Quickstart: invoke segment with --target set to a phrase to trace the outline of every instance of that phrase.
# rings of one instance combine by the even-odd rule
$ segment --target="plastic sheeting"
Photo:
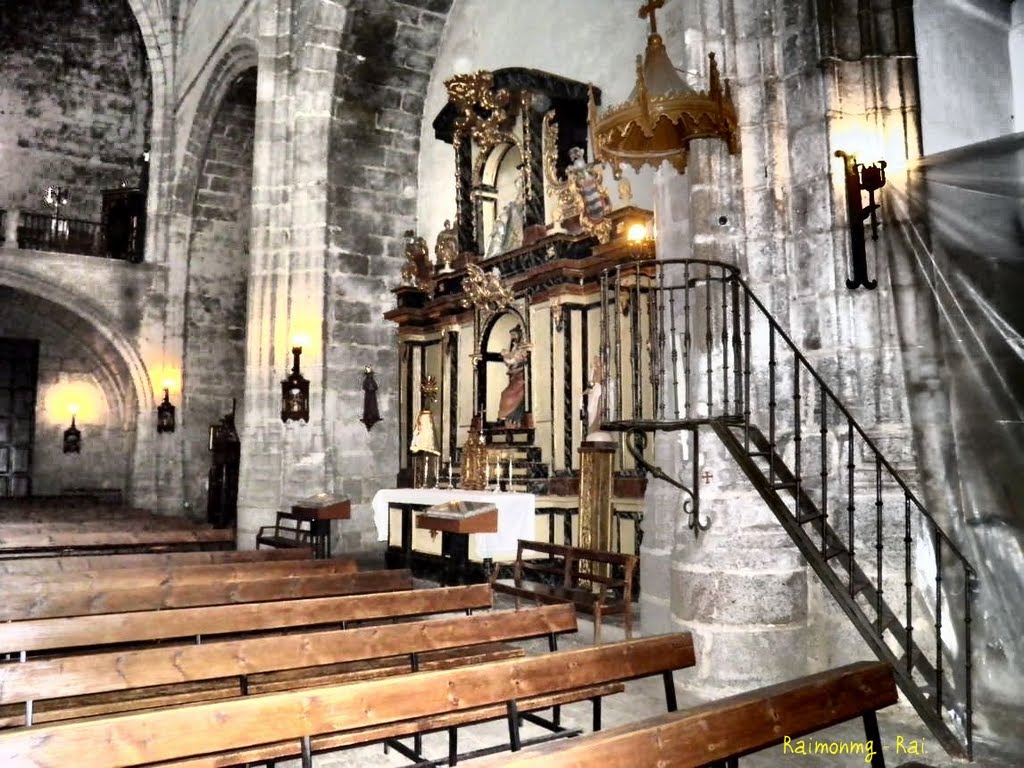
[[[979,572],[973,608],[975,692],[980,699],[1021,705],[1024,698],[1024,345],[1024,133],[930,157],[912,171],[906,190],[894,185],[887,191],[890,214],[900,221],[899,234],[891,236],[891,265],[898,299],[900,278],[913,283],[914,306],[901,312],[901,329],[922,483],[929,506]]]

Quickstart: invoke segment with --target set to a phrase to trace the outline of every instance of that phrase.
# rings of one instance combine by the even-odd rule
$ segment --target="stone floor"
[[[887,766],[949,768],[1024,768],[1024,703],[1019,710],[999,710],[997,723],[976,722],[975,761],[969,762],[949,758],[909,706],[892,707],[878,714]],[[661,678],[636,681],[628,684],[624,693],[603,700],[603,724],[606,729],[662,713],[665,706]],[[749,768],[774,768],[791,765],[803,768],[844,768],[869,764],[864,754],[829,755],[795,754],[777,746],[743,758],[740,765]],[[410,761],[392,751],[386,755],[381,745],[319,756],[316,761],[317,768],[368,768],[411,765]],[[508,734],[504,720],[460,729],[459,744],[461,752],[507,743]],[[863,729],[859,719],[821,732],[806,738],[807,751],[812,752],[816,744],[864,743]],[[591,724],[590,703],[580,703],[563,708],[563,724],[588,732]],[[560,647],[564,649],[589,645],[593,637],[592,623],[581,615],[579,633],[561,638]],[[424,737],[424,754],[434,759],[447,756],[447,736],[442,733]],[[622,627],[613,617],[603,629],[603,641],[612,641],[623,637]],[[547,733],[538,726],[525,724],[522,733],[523,740]],[[699,703],[693,696],[688,697],[677,681],[680,708]],[[985,730],[989,724],[1002,734],[1016,734],[1016,741],[993,737]],[[546,653],[546,642],[536,641],[527,644],[529,652]],[[512,608],[511,600],[499,595],[496,608]],[[292,764],[278,763],[281,768],[292,768]]]

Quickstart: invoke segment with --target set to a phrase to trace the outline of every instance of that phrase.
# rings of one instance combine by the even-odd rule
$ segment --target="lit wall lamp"
[[[654,257],[655,253],[655,239],[650,232],[647,224],[640,222],[635,222],[627,229],[627,241],[629,245],[630,251],[636,260],[649,259]]]
[[[865,233],[863,222],[870,218],[872,240],[878,240],[878,222],[876,213],[880,206],[875,202],[875,192],[882,188],[886,182],[885,172],[886,162],[882,160],[868,166],[857,163],[855,155],[838,149],[834,156],[843,158],[846,196],[851,240],[852,277],[846,280],[847,289],[862,287],[870,291],[877,287],[877,280],[869,280],[867,274]],[[863,207],[862,194],[863,190],[868,192],[868,205]]]
[[[76,404],[69,405],[69,410],[72,415],[71,426],[63,432],[63,453],[80,453],[81,445],[81,433],[76,424],[76,415],[79,409]]]
[[[302,376],[300,369],[300,358],[302,351],[301,344],[297,338],[292,347],[293,363],[290,375],[282,381],[282,404],[281,417],[283,422],[302,420],[308,423],[309,419],[309,381]]]
[[[157,433],[173,433],[176,427],[175,406],[169,401],[169,384],[165,381],[163,401],[157,406]]]

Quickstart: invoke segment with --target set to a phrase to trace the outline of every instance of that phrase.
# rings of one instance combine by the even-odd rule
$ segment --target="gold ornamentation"
[[[705,92],[694,91],[676,72],[657,29],[655,11],[664,5],[664,0],[650,0],[641,7],[639,17],[650,19],[650,31],[644,56],[637,56],[636,85],[628,100],[599,116],[592,92],[589,105],[589,120],[592,131],[595,157],[610,163],[616,171],[623,162],[638,170],[647,162],[656,168],[666,159],[681,173],[685,172],[691,140],[701,138],[721,138],[732,155],[740,152],[738,121],[728,81],[723,86],[713,52],[709,54],[709,89]]]
[[[403,285],[414,287],[429,293],[433,292],[433,282],[430,278],[431,267],[429,261],[429,250],[424,238],[416,235],[412,230],[406,230],[405,235],[405,255],[406,261],[401,270],[402,281]]]
[[[509,91],[505,89],[494,90],[493,74],[485,70],[470,74],[456,75],[445,82],[450,102],[460,111],[454,122],[455,133],[468,132],[479,148],[485,152],[498,144],[508,140],[507,128],[512,116],[507,109],[511,99]]]
[[[486,272],[476,264],[468,264],[462,286],[465,295],[461,302],[463,307],[472,307],[483,313],[485,319],[513,303],[513,291],[501,281],[499,270],[495,267],[491,272]]]
[[[603,182],[603,166],[599,163],[586,163],[582,148],[574,147],[569,152],[571,161],[566,170],[565,181],[560,178],[557,169],[558,128],[554,120],[554,110],[545,114],[543,122],[544,144],[543,165],[548,188],[555,193],[557,200],[555,215],[555,223],[558,227],[564,219],[578,217],[580,225],[585,232],[596,237],[600,243],[609,243],[614,227],[606,215],[611,211],[610,198]]]
[[[441,274],[447,274],[453,272],[452,265],[456,260],[459,252],[457,231],[452,225],[450,220],[445,219],[443,230],[437,236],[434,249],[435,257],[435,264],[440,267]]]
[[[460,487],[467,490],[486,490],[486,483],[487,449],[477,419],[473,420],[466,443],[461,450],[461,460]]]
[[[421,394],[421,399],[424,407],[429,408],[437,399],[439,391],[439,386],[435,377],[427,375],[422,378],[420,390]]]

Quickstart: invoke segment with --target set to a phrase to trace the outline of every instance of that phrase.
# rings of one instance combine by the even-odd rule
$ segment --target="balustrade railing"
[[[972,700],[971,627],[976,571],[907,484],[893,462],[911,464],[910,433],[889,440],[885,450],[871,438],[732,265],[702,260],[646,260],[618,266],[602,274],[600,355],[609,376],[603,428],[638,436],[659,430],[690,429],[696,436],[703,425],[711,426],[835,599],[879,657],[891,663],[903,691],[949,752],[970,755],[972,743]],[[691,488],[637,457],[650,471],[692,494],[691,527],[699,533],[696,465]],[[849,387],[878,388],[886,372],[877,360]],[[842,376],[831,355],[822,355],[820,363]]]
[[[16,210],[0,210],[0,243],[9,248],[87,255],[136,262],[141,261],[141,243],[134,240],[135,232],[115,233],[119,243],[107,242],[112,235],[104,231],[103,223],[91,221]]]

